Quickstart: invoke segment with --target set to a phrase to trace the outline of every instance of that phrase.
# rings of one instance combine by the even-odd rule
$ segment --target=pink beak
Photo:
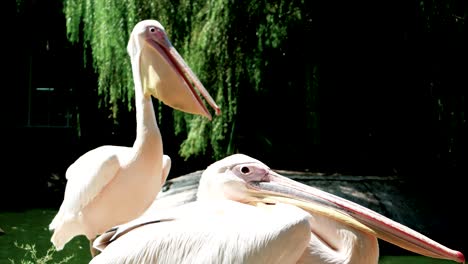
[[[375,236],[381,239],[413,252],[426,256],[435,258],[452,260],[457,262],[464,263],[465,259],[464,255],[460,252],[450,249],[427,237],[415,231],[380,214],[355,203],[334,195],[306,185],[302,184],[271,171],[260,181],[253,181],[247,183],[248,188],[253,190],[256,196],[264,198],[263,201],[280,202],[284,202],[297,205],[307,211],[324,215],[333,219],[344,223],[357,229]]]

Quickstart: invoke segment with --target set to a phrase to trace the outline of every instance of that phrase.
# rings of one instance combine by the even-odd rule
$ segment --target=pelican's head
[[[197,77],[188,66],[187,64],[170,42],[163,26],[157,20],[144,20],[136,24],[131,34],[127,47],[127,51],[131,59],[134,75],[134,79],[139,83],[143,90],[145,97],[151,95],[173,108],[189,113],[202,115],[210,119],[213,118],[195,89],[197,89],[200,93],[212,107],[218,116],[221,111]]]
[[[197,194],[197,200],[203,200],[226,199],[242,202],[253,202],[250,196],[245,194],[250,193],[249,188],[247,183],[253,181],[259,181],[266,180],[270,168],[258,160],[242,154],[235,154],[211,164],[203,173],[201,177]],[[251,167],[255,167],[257,172],[255,175],[248,172]],[[251,177],[246,177],[248,175]]]
[[[453,260],[459,262],[465,262],[463,254],[448,248],[407,227],[369,209],[347,200],[309,186],[302,184],[280,175],[261,162],[248,156],[240,154],[236,154],[227,157],[210,165],[202,174],[197,195],[199,200],[211,199],[227,199],[245,203],[265,203],[269,204],[284,203],[295,205],[313,214],[319,214],[360,231],[376,237],[416,253],[430,257]]]

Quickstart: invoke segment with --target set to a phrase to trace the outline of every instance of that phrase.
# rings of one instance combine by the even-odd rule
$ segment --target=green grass
[[[41,263],[58,263],[72,256],[66,263],[69,264],[81,264],[90,262],[89,241],[83,236],[76,237],[68,243],[62,251],[54,252],[48,252],[52,245],[50,239],[52,232],[48,230],[48,225],[56,214],[56,210],[44,209],[31,209],[26,211],[14,212],[0,212],[0,226],[6,233],[0,236],[0,264],[11,264],[10,258],[15,264],[30,263],[38,264]],[[378,264],[453,264],[455,262],[430,258],[419,256],[382,256]],[[31,257],[31,248],[27,250],[19,248],[20,245],[32,247],[33,245],[36,252],[36,257]],[[52,260],[48,260],[47,255],[52,255]],[[42,258],[43,262],[37,260]]]
[[[31,255],[31,249],[28,250],[18,247],[22,245],[26,247],[27,245],[35,247],[36,254],[36,261],[31,263],[40,263],[37,260],[46,256],[52,245],[50,239],[52,232],[48,230],[48,225],[56,214],[56,210],[40,209],[31,209],[26,211],[14,212],[0,212],[0,226],[6,233],[0,236],[0,264],[4,264],[11,263],[11,259],[15,263],[19,263],[35,260]],[[79,236],[74,238],[67,244],[63,250],[56,252],[49,252],[54,260],[43,263],[57,263],[72,256],[66,263],[69,264],[79,264],[88,263],[90,260],[89,241],[83,236]]]
[[[379,264],[452,264],[456,263],[456,262],[431,258],[419,256],[382,256],[380,259]]]

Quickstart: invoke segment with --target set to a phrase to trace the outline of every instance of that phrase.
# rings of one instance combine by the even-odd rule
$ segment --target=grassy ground
[[[452,264],[456,262],[446,260],[442,260],[424,257],[416,256],[382,256],[380,259],[379,264]]]
[[[48,225],[57,212],[55,210],[43,209],[33,209],[19,212],[0,212],[0,226],[6,233],[0,236],[0,264],[15,263],[21,263],[25,260],[33,261],[31,263],[37,264],[39,262],[33,260],[28,252],[15,246],[15,242],[19,245],[26,245],[24,244],[34,245],[37,252],[37,258],[44,256],[52,245],[50,241],[51,231],[48,230]],[[53,252],[52,260],[43,263],[58,263],[68,257],[73,257],[65,263],[72,264],[79,264],[88,263],[90,259],[89,246],[87,239],[82,236],[75,238],[65,246],[64,250],[57,252]],[[378,264],[450,264],[455,262],[434,259],[417,256],[382,256]]]
[[[52,232],[48,230],[48,225],[56,214],[56,210],[36,209],[17,212],[0,212],[0,223],[1,227],[6,233],[0,236],[0,263],[11,263],[10,259],[17,263],[21,263],[22,260],[28,260],[35,264],[38,261],[34,261],[26,251],[15,246],[15,241],[19,245],[34,245],[37,252],[37,259],[46,255],[47,251],[52,245],[50,239]],[[89,241],[83,236],[75,238],[67,244],[63,250],[53,253],[53,260],[46,263],[57,263],[70,256],[73,256],[66,264],[77,264],[88,263],[90,259],[89,246]]]

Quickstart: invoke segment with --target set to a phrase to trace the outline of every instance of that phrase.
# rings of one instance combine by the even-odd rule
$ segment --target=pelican
[[[413,230],[360,205],[312,187],[296,182],[273,171],[260,161],[242,154],[234,154],[212,164],[202,174],[197,195],[197,201],[172,208],[160,210],[153,210],[130,222],[110,229],[95,240],[93,246],[102,252],[89,263],[93,264],[114,263],[267,263],[374,264],[378,263],[379,254],[378,239],[382,239],[408,250],[425,256],[461,262],[465,261],[463,254],[448,248]]]
[[[125,223],[141,215],[151,204],[160,190],[170,170],[171,160],[169,156],[163,154],[163,146],[152,103],[152,95],[173,108],[189,113],[204,116],[211,120],[212,116],[197,93],[195,87],[214,109],[216,114],[220,114],[220,109],[192,71],[170,42],[162,25],[156,20],[144,20],[136,24],[130,36],[127,48],[131,61],[135,93],[136,123],[136,138],[132,147],[105,145],[89,151],[77,159],[66,171],[67,182],[63,201],[58,212],[48,227],[54,231],[51,240],[57,250],[61,250],[67,242],[77,235],[84,235],[91,241],[99,234],[116,225]]]

